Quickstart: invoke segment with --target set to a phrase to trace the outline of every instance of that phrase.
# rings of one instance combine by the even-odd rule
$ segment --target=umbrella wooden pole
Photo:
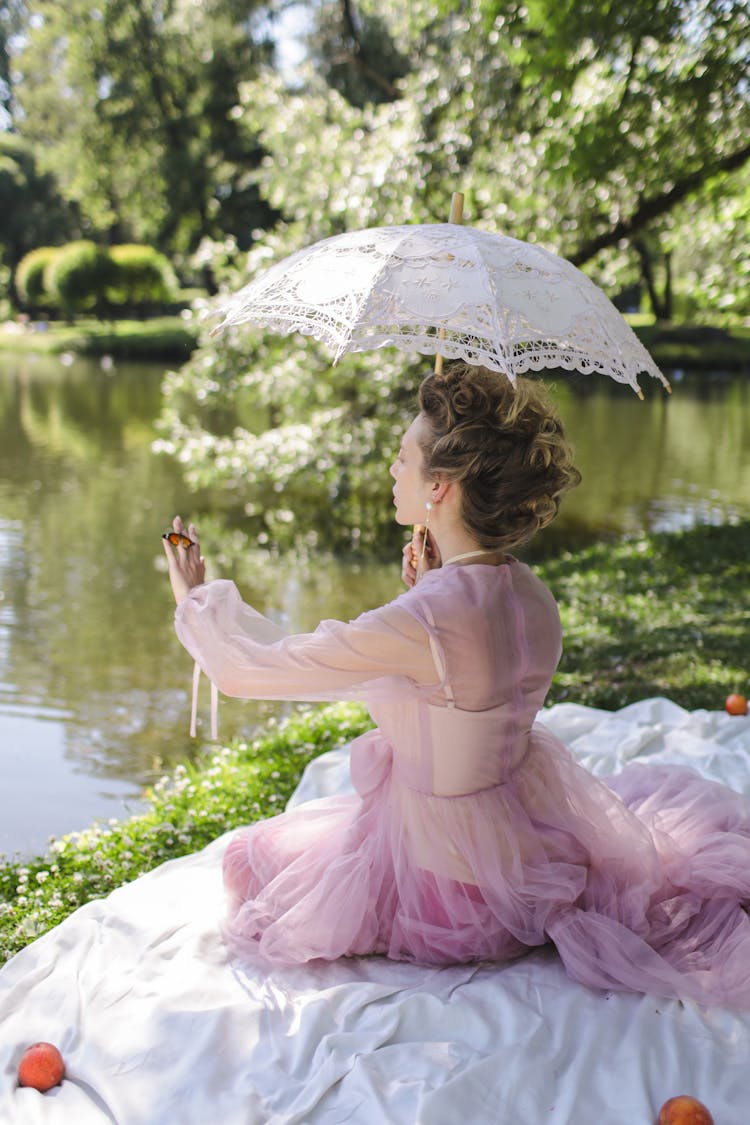
[[[416,572],[417,580],[421,577],[420,566],[424,554],[426,550],[426,543],[424,538],[427,528],[423,525],[415,525],[412,538],[411,551],[412,564]],[[449,223],[462,224],[463,218],[464,194],[459,192],[454,192],[451,201]],[[435,353],[434,373],[439,374],[443,369],[443,355]],[[438,333],[439,338],[445,338],[445,330],[441,329]]]
[[[452,195],[449,219],[449,223],[462,224],[463,220],[463,213],[464,197],[463,193],[456,192]],[[434,368],[434,372],[438,374],[442,372],[443,366],[443,356],[436,352]],[[438,334],[440,338],[444,338],[445,332],[442,328]]]

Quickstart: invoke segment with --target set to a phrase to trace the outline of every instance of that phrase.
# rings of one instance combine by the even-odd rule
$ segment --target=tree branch
[[[631,46],[631,50],[627,76],[626,77],[624,87],[618,108],[618,113],[622,112],[630,95],[631,85],[634,77],[638,54],[642,40],[640,34]]]
[[[399,96],[398,91],[394,85],[374,68],[368,58],[362,43],[356,24],[352,7],[351,0],[341,0],[343,20],[346,32],[352,43],[353,48],[349,58],[374,85],[381,89],[388,99],[394,102]]]
[[[750,143],[740,149],[705,165],[688,174],[667,190],[650,197],[642,198],[632,215],[621,220],[608,230],[584,243],[569,259],[574,265],[579,266],[588,261],[601,250],[613,245],[623,239],[629,239],[654,219],[668,212],[686,197],[697,190],[716,173],[734,171],[743,166],[750,158]]]

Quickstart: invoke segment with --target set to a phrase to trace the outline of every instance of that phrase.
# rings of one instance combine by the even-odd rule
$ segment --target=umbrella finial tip
[[[638,397],[641,401],[645,401],[645,396],[640,388],[636,388],[636,393]]]

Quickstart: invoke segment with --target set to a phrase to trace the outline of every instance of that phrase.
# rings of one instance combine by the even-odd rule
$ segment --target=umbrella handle
[[[449,222],[461,225],[463,221],[464,194],[459,192],[455,192],[452,194],[449,218]],[[436,353],[435,357],[434,370],[435,374],[440,374],[443,369],[443,357],[440,353]],[[414,525],[413,540],[421,533],[426,533],[426,528],[422,525]],[[416,549],[412,546],[412,563],[417,570],[419,560]],[[445,332],[442,328],[438,333],[439,338],[444,338]]]
[[[454,192],[451,199],[449,222],[461,225],[463,221],[464,193]],[[435,354],[434,372],[439,375],[443,369],[443,356],[439,353]],[[426,533],[425,525],[414,525],[412,543],[420,533]],[[412,544],[412,563],[415,569],[418,569],[419,558],[416,550]],[[442,328],[438,333],[439,338],[445,338],[445,332]]]

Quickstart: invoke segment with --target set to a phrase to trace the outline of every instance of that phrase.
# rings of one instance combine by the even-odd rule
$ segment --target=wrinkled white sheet
[[[0,1121],[5,1125],[257,1125],[335,1125],[346,1122],[362,1125],[491,1125],[651,1125],[662,1102],[678,1093],[691,1093],[709,1105],[717,1125],[745,1125],[750,1115],[750,1013],[743,1015],[655,998],[591,992],[567,979],[553,953],[540,951],[510,966],[422,968],[371,957],[285,970],[247,971],[227,963],[216,925],[223,912],[220,864],[225,840],[221,839],[194,856],[172,862],[83,908],[0,970]],[[651,698],[612,714],[563,703],[539,716],[596,774],[614,772],[631,759],[687,764],[750,795],[750,720],[713,712],[686,712],[667,700]],[[67,1081],[45,1095],[16,1086],[16,1067],[26,1045],[41,1039],[57,1043],[67,1063]],[[346,751],[319,758],[307,771],[293,801],[348,789]]]

